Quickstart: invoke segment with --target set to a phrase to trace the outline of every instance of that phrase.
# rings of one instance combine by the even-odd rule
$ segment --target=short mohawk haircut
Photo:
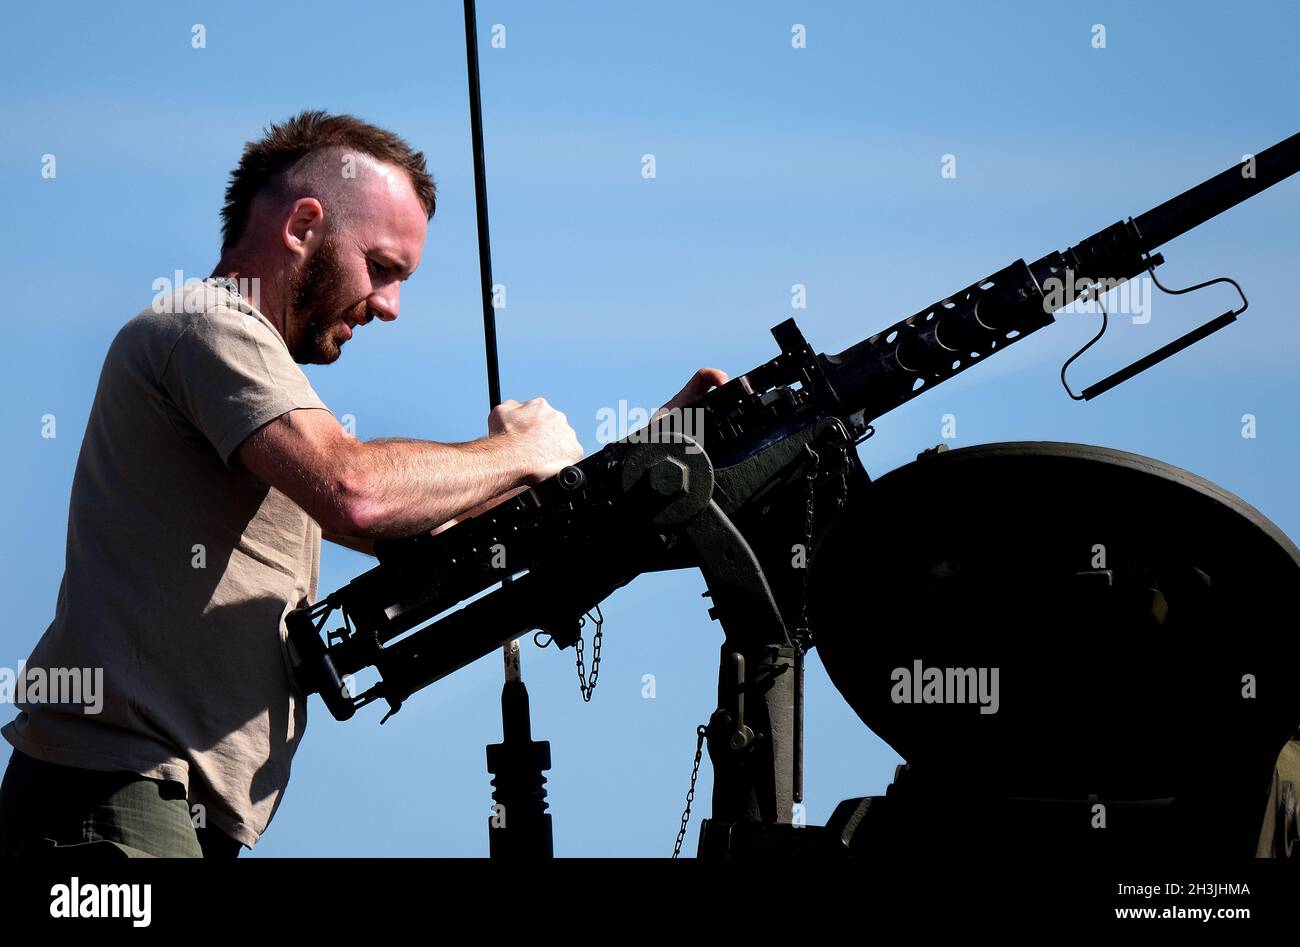
[[[436,186],[427,169],[423,153],[414,150],[399,136],[349,115],[331,115],[321,110],[307,110],[280,124],[272,124],[260,140],[247,142],[238,166],[231,174],[221,214],[222,220],[223,252],[238,242],[246,228],[253,198],[282,173],[308,154],[329,148],[340,148],[367,155],[381,162],[398,167],[406,173],[427,216],[432,219],[436,208]]]

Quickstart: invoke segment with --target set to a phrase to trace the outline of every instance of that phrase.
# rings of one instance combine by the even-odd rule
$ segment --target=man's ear
[[[316,198],[304,197],[296,200],[284,221],[281,235],[285,246],[291,253],[304,259],[313,253],[323,238],[324,209]]]

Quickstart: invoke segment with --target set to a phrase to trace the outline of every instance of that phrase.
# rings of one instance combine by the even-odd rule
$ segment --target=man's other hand
[[[652,419],[674,409],[682,408],[705,394],[712,388],[726,384],[729,380],[727,373],[718,368],[700,368],[674,397],[654,412]]]

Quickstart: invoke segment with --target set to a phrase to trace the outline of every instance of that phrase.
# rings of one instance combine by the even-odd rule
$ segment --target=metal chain
[[[584,627],[589,617],[594,624],[596,629],[593,639],[593,658],[590,679],[586,676],[584,661],[584,643],[580,632],[575,644],[577,672],[582,696],[585,701],[589,702],[596,686],[601,656],[601,647],[603,631],[603,615],[597,604],[594,616],[589,613],[579,619],[579,628]]]
[[[852,463],[846,450],[841,467],[839,491],[835,497],[835,505],[837,510],[842,508],[848,503],[849,485],[849,479]],[[848,448],[849,451],[854,448]]]
[[[675,842],[672,858],[678,859],[687,828],[695,793],[695,787],[702,755],[703,746],[707,733],[706,725],[698,725],[697,730],[697,745],[690,780],[690,786],[686,798],[686,806],[681,820],[681,824]]]

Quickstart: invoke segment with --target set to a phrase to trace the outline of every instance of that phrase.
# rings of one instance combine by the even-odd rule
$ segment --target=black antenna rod
[[[464,0],[469,98],[475,185],[478,247],[490,410],[501,403],[495,312],[492,302],[493,283],[491,258],[480,84],[477,44],[476,13],[474,0]]]
[[[518,640],[511,640],[503,649],[505,680],[501,694],[503,742],[487,746],[488,771],[496,777],[492,780],[494,805],[488,821],[490,858],[521,860],[547,859],[553,857],[552,823],[547,804],[544,771],[550,768],[550,742],[532,740],[529,699],[522,675]],[[500,386],[491,261],[475,5],[474,0],[464,0],[467,69],[474,168],[479,258],[490,410],[502,403]],[[512,581],[508,575],[503,579],[503,587]]]

